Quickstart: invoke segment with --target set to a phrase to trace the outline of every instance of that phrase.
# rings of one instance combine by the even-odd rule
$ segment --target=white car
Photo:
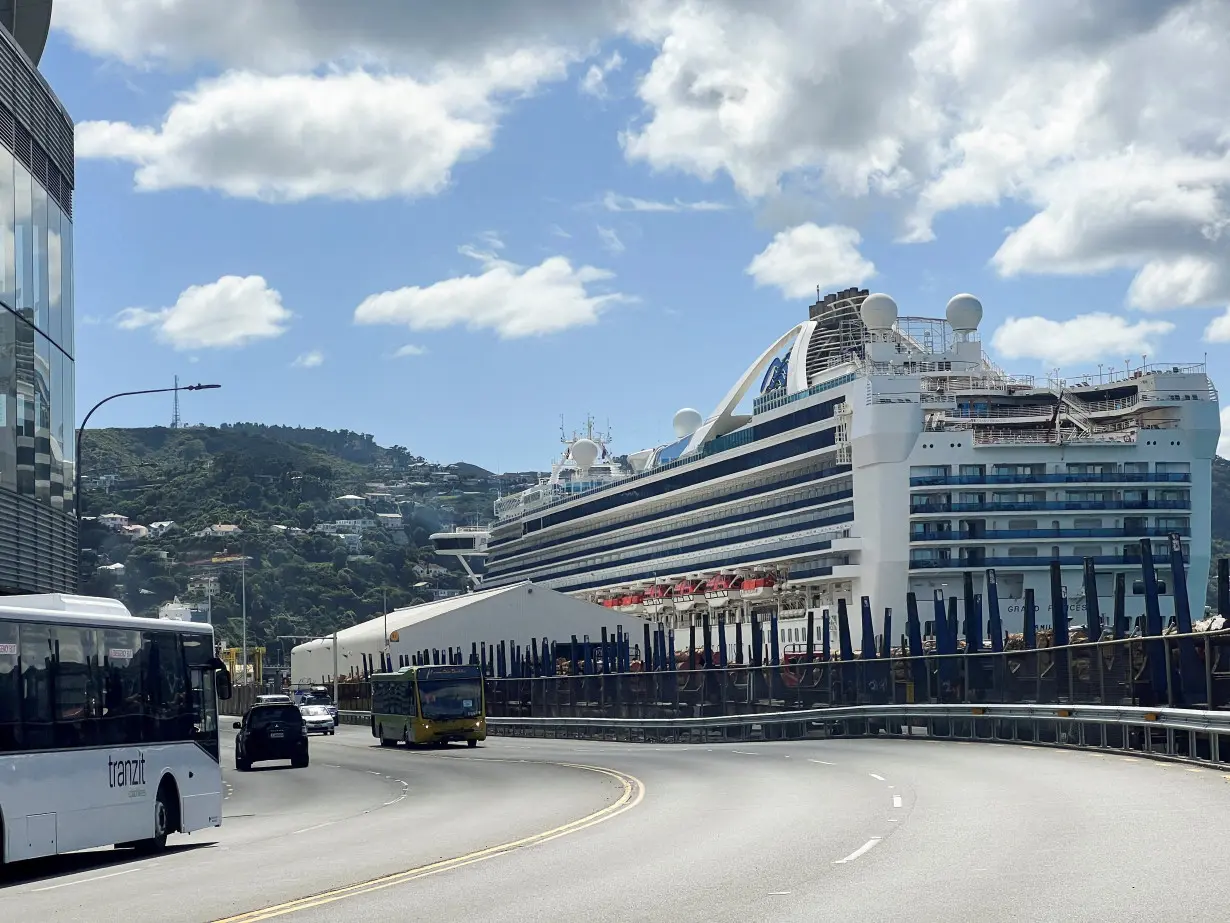
[[[316,732],[331,735],[335,734],[335,726],[333,716],[326,707],[317,705],[303,705],[299,710],[309,734]]]

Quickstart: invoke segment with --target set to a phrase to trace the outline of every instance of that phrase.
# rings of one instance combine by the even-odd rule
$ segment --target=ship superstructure
[[[1089,556],[1097,563],[1101,612],[1110,613],[1114,574],[1125,571],[1131,587],[1139,576],[1140,539],[1152,539],[1164,555],[1169,532],[1183,535],[1193,607],[1201,605],[1209,565],[1211,464],[1220,430],[1217,396],[1203,365],[1140,362],[1072,378],[1008,375],[984,354],[978,334],[983,306],[970,294],[952,297],[943,318],[903,317],[889,296],[851,288],[816,301],[808,318],[779,337],[752,363],[707,417],[687,408],[674,415],[674,441],[618,458],[591,431],[573,438],[549,477],[535,487],[498,501],[486,546],[486,586],[528,579],[678,628],[699,623],[702,611],[729,625],[760,615],[776,614],[783,644],[802,642],[805,614],[870,597],[878,624],[887,606],[901,613],[909,590],[926,606],[936,591],[959,597],[962,571],[974,569],[981,594],[984,570],[994,568],[1006,628],[1019,630],[1024,592],[1032,587],[1040,604],[1039,622],[1049,622],[1048,567],[1056,559],[1064,568],[1071,618],[1083,618],[1082,563]],[[1143,610],[1143,596],[1129,597],[1128,616]]]

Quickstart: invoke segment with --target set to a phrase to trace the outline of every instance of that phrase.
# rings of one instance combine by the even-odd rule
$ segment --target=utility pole
[[[339,676],[338,678],[339,666],[338,633],[336,628],[333,633],[332,643],[333,647],[333,706],[338,707],[339,683]]]
[[[241,556],[241,600],[242,622],[242,674],[246,684],[248,676],[248,653],[246,599],[246,554]]]

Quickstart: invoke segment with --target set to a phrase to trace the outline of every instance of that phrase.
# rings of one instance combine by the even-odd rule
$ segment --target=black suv
[[[306,726],[298,708],[290,703],[255,704],[247,712],[242,721],[233,725],[238,731],[235,742],[235,764],[238,771],[249,771],[254,762],[284,759],[289,759],[293,768],[306,768],[309,764],[308,739]]]

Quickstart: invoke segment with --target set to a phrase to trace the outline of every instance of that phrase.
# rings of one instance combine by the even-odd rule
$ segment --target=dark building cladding
[[[49,0],[0,0],[0,459],[0,593],[73,592],[77,585],[77,538],[73,489],[75,400],[72,194],[74,182],[73,123],[36,67],[46,41],[52,4]]]

